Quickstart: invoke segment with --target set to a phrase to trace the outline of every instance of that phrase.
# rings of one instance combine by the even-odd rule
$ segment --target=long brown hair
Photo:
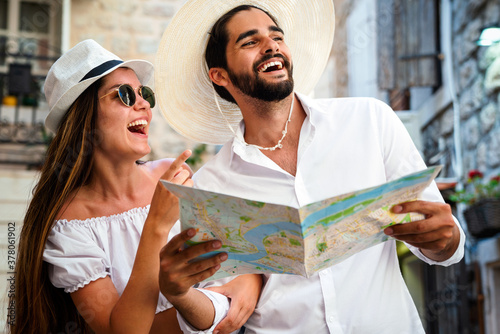
[[[88,184],[92,172],[94,146],[100,140],[95,128],[98,102],[97,92],[102,84],[102,80],[98,80],[83,92],[73,104],[63,119],[55,136],[46,152],[46,159],[41,171],[40,179],[33,192],[33,196],[27,211],[20,236],[18,255],[16,266],[16,284],[15,297],[10,299],[10,303],[15,305],[15,319],[11,319],[10,329],[12,333],[50,333],[71,332],[88,333],[92,332],[75,307],[69,294],[53,286],[48,277],[47,263],[43,262],[43,254],[48,235],[61,212],[79,187]]]

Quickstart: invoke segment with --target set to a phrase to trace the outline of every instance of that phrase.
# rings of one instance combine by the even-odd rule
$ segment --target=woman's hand
[[[216,287],[210,287],[206,289],[223,294],[231,300],[231,305],[227,315],[216,327],[213,332],[219,331],[219,334],[224,334],[232,332],[243,326],[253,312],[260,296],[262,285],[262,275],[248,274],[246,275],[242,275],[236,278],[224,285]]]
[[[192,172],[188,165],[184,163],[190,157],[192,152],[190,150],[186,150],[178,156],[170,165],[166,172],[162,175],[161,179],[174,183],[189,186],[193,186],[192,180],[189,178],[192,176]]]
[[[167,221],[169,222],[168,227],[169,230],[178,219],[179,215],[178,198],[167,190],[160,181],[158,181],[152,200],[148,218],[152,218],[156,222],[162,222]],[[187,186],[192,186],[194,181],[190,178],[191,172],[183,166],[184,164],[191,154],[191,151],[186,150],[173,161],[161,178],[170,182]]]
[[[192,288],[193,285],[213,275],[220,267],[220,263],[227,259],[227,253],[216,254],[209,258],[201,259],[197,259],[200,255],[219,250],[222,245],[220,241],[214,240],[192,246],[183,249],[184,244],[195,235],[196,231],[192,228],[182,232],[171,239],[163,248],[160,253],[160,261],[159,284],[161,293],[166,297],[191,325],[199,329],[204,329],[209,328],[212,324],[215,314],[214,308],[211,301],[201,292]]]
[[[220,268],[220,263],[227,259],[227,253],[221,253],[205,259],[197,259],[200,255],[219,250],[222,245],[220,241],[214,240],[184,248],[183,245],[197,233],[194,229],[190,228],[173,237],[163,248],[160,253],[160,289],[164,296],[170,300],[186,294],[190,287],[211,276]]]

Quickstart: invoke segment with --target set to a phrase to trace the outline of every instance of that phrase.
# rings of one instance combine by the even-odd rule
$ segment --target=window
[[[411,87],[423,86],[434,87],[440,86],[441,82],[440,64],[438,59],[439,53],[439,8],[438,1],[432,0],[377,0],[378,20],[377,24],[378,30],[378,53],[379,63],[378,68],[379,88],[391,91],[403,91]]]
[[[37,3],[33,3],[25,1],[20,2],[20,13],[19,30],[25,32],[32,32],[36,33],[49,34],[50,8],[49,4]]]
[[[42,92],[43,83],[50,67],[56,59],[60,56],[62,11],[62,0],[0,0],[0,153],[0,164],[21,164],[29,166],[39,165],[43,158],[45,151],[45,142],[43,120],[48,112],[48,108]]]
[[[0,28],[1,30],[5,30],[7,27],[7,13],[8,5],[7,0],[0,0]]]
[[[60,46],[62,5],[62,1],[46,0],[0,0],[0,74],[7,74],[10,63],[30,63],[32,66],[32,74],[35,76],[45,76],[52,63],[50,60],[57,58],[60,54]]]
[[[7,19],[8,5],[7,0],[0,0],[0,34],[4,33],[7,29]],[[5,61],[6,43],[7,40],[5,36],[0,36],[0,66],[5,65]]]

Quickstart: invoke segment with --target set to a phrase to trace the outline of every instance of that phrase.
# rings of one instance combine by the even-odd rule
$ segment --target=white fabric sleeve
[[[110,272],[111,267],[109,258],[102,248],[99,247],[88,234],[87,230],[78,226],[73,226],[69,227],[64,224],[60,224],[52,229],[48,237],[43,256],[43,260],[49,264],[49,278],[53,285],[58,288],[63,288],[66,293],[71,293],[97,279],[106,277]]]
[[[211,301],[214,307],[215,313],[214,321],[212,325],[209,329],[203,330],[199,330],[191,326],[177,310],[177,316],[178,322],[183,333],[194,333],[205,334],[212,333],[214,329],[221,320],[226,316],[229,309],[230,304],[228,298],[223,295],[209,290],[201,289],[196,289],[206,295]]]
[[[382,150],[384,153],[384,157],[387,179],[392,180],[417,171],[423,170],[427,167],[401,120],[397,116],[395,112],[387,105],[380,103],[380,116],[381,122],[380,133]],[[406,243],[405,244],[410,250],[414,254],[420,259],[429,264],[436,264],[446,266],[459,262],[464,257],[465,238],[465,234],[460,224],[454,216],[453,218],[460,232],[460,238],[459,245],[453,256],[446,260],[441,262],[434,261],[423,255],[419,249]],[[431,185],[424,190],[419,199],[427,201],[444,203],[442,196],[435,183],[432,181]]]
[[[406,243],[405,244],[412,253],[420,259],[425,262],[432,265],[450,266],[450,265],[458,263],[464,256],[465,242],[466,237],[464,232],[457,219],[454,216],[453,218],[459,230],[460,236],[459,244],[454,254],[448,259],[440,262],[430,259],[423,254],[420,249],[414,246],[410,245]]]

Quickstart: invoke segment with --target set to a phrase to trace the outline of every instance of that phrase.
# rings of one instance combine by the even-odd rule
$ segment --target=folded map
[[[189,241],[189,245],[216,239],[220,240],[223,245],[221,251],[228,252],[228,260],[222,263],[221,267],[209,280],[235,275],[251,273],[286,274],[295,274],[308,277],[320,270],[333,265],[369,247],[386,241],[390,238],[382,232],[384,228],[391,225],[423,219],[423,215],[418,213],[394,214],[390,210],[395,204],[418,199],[419,194],[434,180],[442,166],[434,166],[419,172],[408,175],[381,185],[337,196],[296,208],[288,206],[251,200],[179,185],[162,180],[163,184],[180,199],[180,219],[183,230],[192,227],[197,230],[196,236]]]

